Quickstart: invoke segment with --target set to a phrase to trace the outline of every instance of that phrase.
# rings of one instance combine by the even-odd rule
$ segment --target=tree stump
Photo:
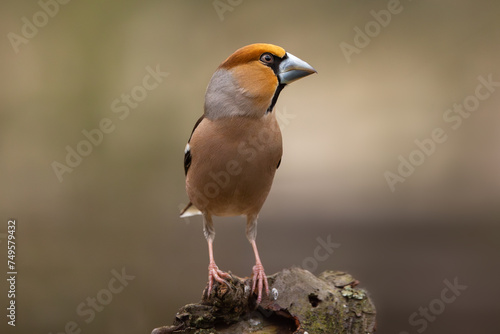
[[[282,271],[268,277],[270,292],[269,296],[264,297],[260,305],[256,305],[256,296],[251,293],[252,278],[243,279],[231,274],[229,285],[215,283],[211,293],[208,297],[206,287],[200,303],[184,305],[177,313],[173,325],[153,329],[152,334],[182,333],[203,334],[241,333],[314,334],[319,333],[344,334],[367,334],[375,332],[375,308],[366,291],[356,287],[360,283],[347,273],[336,271],[325,271],[317,277],[308,271],[300,268],[293,267]]]

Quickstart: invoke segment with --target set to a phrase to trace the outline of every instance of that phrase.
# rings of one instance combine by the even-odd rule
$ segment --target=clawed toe
[[[224,279],[230,279],[231,277],[229,274],[218,269],[214,262],[209,265],[209,275],[208,286],[209,284],[208,290],[208,294],[209,296],[212,290],[214,280],[222,284],[226,284],[229,288],[229,283]]]
[[[262,293],[263,287],[265,287],[266,295],[269,295],[269,291],[267,278],[263,268],[262,264],[258,263],[253,267],[253,279],[252,292],[256,292],[258,297],[256,303],[259,305],[262,299]]]

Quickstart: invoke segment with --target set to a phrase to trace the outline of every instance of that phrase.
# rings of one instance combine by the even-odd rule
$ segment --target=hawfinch
[[[209,254],[208,279],[208,295],[210,295],[214,281],[227,284],[224,278],[230,278],[229,274],[219,270],[214,260],[212,244],[215,236],[212,216],[247,216],[246,235],[253,248],[256,261],[253,271],[253,281],[252,292],[257,292],[257,304],[261,303],[263,286],[269,295],[268,282],[256,247],[257,218],[270,190],[276,170],[279,166],[282,154],[282,139],[274,108],[280,93],[287,84],[316,72],[310,65],[279,47],[271,44],[253,44],[238,49],[217,68],[208,85],[205,98],[204,113],[195,124],[185,149],[184,165],[186,176],[186,189],[191,203],[181,212],[181,218],[199,214],[203,215],[203,230],[208,243]]]

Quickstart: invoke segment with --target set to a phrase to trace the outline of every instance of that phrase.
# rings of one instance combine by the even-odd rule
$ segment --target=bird
[[[186,192],[191,202],[180,212],[182,218],[198,215],[203,215],[203,231],[208,244],[209,257],[208,276],[208,297],[211,292],[215,281],[228,285],[229,274],[219,269],[214,260],[213,245],[215,234],[212,216],[246,216],[246,236],[252,247],[255,257],[255,264],[252,269],[252,286],[251,293],[257,295],[257,306],[262,300],[262,289],[269,295],[268,281],[256,246],[257,224],[258,215],[270,191],[275,173],[280,164],[283,151],[281,132],[274,109],[278,98],[284,87],[297,80],[317,72],[312,66],[280,47],[272,44],[257,43],[241,47],[220,64],[212,76],[206,89],[203,115],[198,120],[194,126],[184,151],[184,167],[186,179]]]

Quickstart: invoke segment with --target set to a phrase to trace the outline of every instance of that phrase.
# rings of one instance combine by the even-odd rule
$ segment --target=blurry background
[[[2,333],[61,333],[72,320],[83,333],[149,333],[155,327],[170,324],[179,306],[199,300],[207,279],[208,254],[200,217],[181,221],[177,213],[188,201],[184,190],[183,149],[195,122],[202,112],[205,88],[216,67],[237,48],[257,41],[277,44],[314,66],[319,73],[294,83],[282,93],[276,109],[283,125],[284,157],[268,199],[260,215],[258,244],[267,274],[306,263],[316,275],[327,269],[345,270],[354,275],[371,294],[377,307],[379,333],[453,333],[497,333],[500,238],[500,85],[479,88],[481,93],[490,95],[482,100],[473,98],[481,78],[500,82],[500,3],[493,1],[402,1],[384,27],[376,23],[373,12],[387,11],[388,1],[235,1],[211,1],[72,1],[63,5],[50,0],[20,2],[9,0],[0,5],[1,54],[0,125],[1,250],[6,262],[7,218],[17,218],[17,232],[17,327],[0,324]],[[255,258],[245,237],[243,218],[216,219],[215,259],[220,268],[242,276],[250,275]],[[437,144],[433,154],[423,159],[415,152],[412,159],[421,164],[391,191],[384,172],[398,174],[399,156],[408,159],[420,141],[430,138],[435,127],[443,129],[447,141]],[[82,132],[98,129],[103,119],[109,119],[113,129],[69,172],[62,172],[61,183],[54,171],[54,162],[66,165],[67,145],[73,150],[86,138]],[[480,102],[456,130],[443,117],[449,108],[465,102]],[[453,303],[439,302],[446,280],[468,286]],[[320,238],[340,245],[327,260],[311,262]],[[110,295],[108,284],[122,268],[131,278],[121,292]],[[145,76],[159,69],[158,86],[150,91],[141,88]],[[410,315],[432,305],[430,321],[417,314],[410,324]],[[122,96],[133,93],[139,98],[128,107]],[[5,313],[7,288],[3,280],[0,295]],[[89,311],[88,298],[98,297],[97,311]],[[356,38],[356,29],[370,29],[371,36]],[[357,47],[347,57],[340,45]]]

